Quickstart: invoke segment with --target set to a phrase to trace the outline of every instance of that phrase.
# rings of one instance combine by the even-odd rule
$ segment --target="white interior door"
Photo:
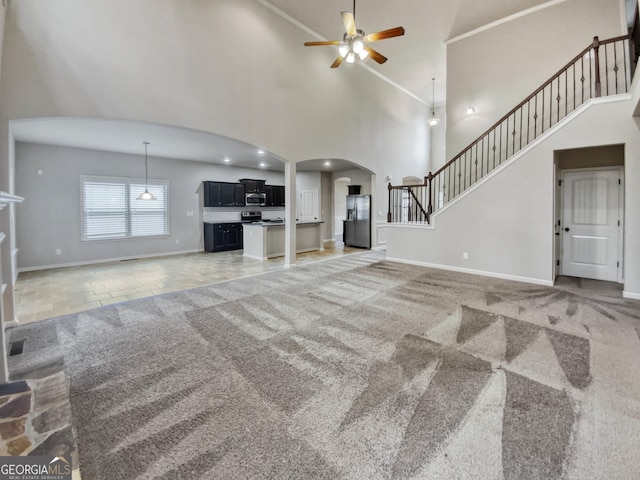
[[[304,187],[299,189],[299,210],[298,221],[303,222],[313,222],[319,220],[319,198],[318,189],[313,187]]]
[[[621,168],[596,170],[563,172],[563,198],[562,245],[562,275],[611,281],[618,281],[620,225],[621,219]]]

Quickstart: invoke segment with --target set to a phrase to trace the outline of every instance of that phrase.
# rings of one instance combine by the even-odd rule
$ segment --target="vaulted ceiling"
[[[390,59],[381,66],[370,60],[364,61],[367,66],[431,105],[432,101],[432,78],[436,78],[435,104],[445,103],[446,94],[446,47],[445,42],[505,18],[531,9],[559,3],[565,0],[445,0],[356,0],[356,26],[367,34],[402,25],[406,32],[404,36],[377,42],[374,47]],[[344,32],[340,11],[353,11],[353,0],[334,0],[312,1],[290,0],[255,0],[265,6],[300,23],[302,28],[310,29],[309,40],[324,39],[341,39]],[[336,47],[309,47],[307,54],[327,57],[327,69],[337,55]],[[339,68],[354,68],[351,64]],[[318,33],[319,37],[313,37],[312,32]]]
[[[443,104],[446,98],[446,46],[445,42],[513,15],[567,0],[356,0],[356,24],[358,28],[370,33],[402,25],[406,32],[404,36],[378,42],[373,46],[389,59],[385,64],[379,65],[369,59],[364,62],[364,67],[431,106],[432,102],[432,78],[436,77],[435,104]],[[224,164],[224,157],[233,158],[236,165],[255,168],[261,163],[265,163],[265,168],[282,170],[282,161],[268,152],[263,156],[256,153],[259,146],[254,146],[216,135],[136,122],[110,122],[101,120],[52,118],[20,121],[13,124],[13,132],[17,141],[53,144],[137,154],[142,151],[141,142],[125,142],[128,137],[144,138],[152,143],[152,155]],[[353,11],[353,0],[254,0],[300,28],[310,40],[341,39],[344,32],[340,11]],[[309,160],[301,169],[338,171],[353,167],[351,163],[333,158],[330,166],[325,165],[326,159]],[[300,47],[306,55],[314,55],[326,60],[328,69],[337,55],[337,47],[304,47],[301,42]],[[344,68],[363,68],[357,65],[344,65],[331,73],[339,76]]]

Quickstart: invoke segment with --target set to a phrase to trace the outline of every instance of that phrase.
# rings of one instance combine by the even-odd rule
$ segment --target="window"
[[[168,182],[155,181],[149,183],[148,188],[157,200],[137,200],[138,196],[145,191],[145,184],[139,180],[131,179],[96,177],[81,177],[82,187],[82,240],[92,240],[125,238],[164,235],[168,235]]]

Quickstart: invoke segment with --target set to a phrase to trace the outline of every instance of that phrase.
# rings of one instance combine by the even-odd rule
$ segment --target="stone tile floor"
[[[113,303],[196,287],[284,268],[284,256],[263,261],[243,257],[241,250],[227,252],[209,253],[204,252],[70,267],[65,267],[20,273],[16,282],[14,299],[18,323],[26,323],[85,310]],[[362,249],[344,247],[342,243],[327,242],[323,251],[298,254],[296,264],[303,264],[352,253],[362,252]]]
[[[41,377],[35,371],[29,380],[19,380],[0,386],[0,456],[19,456],[23,455],[52,457],[57,456],[66,458],[75,468],[73,479],[80,479],[75,437],[72,425],[72,415],[69,400],[69,389],[66,374],[61,370],[55,373],[50,372]]]

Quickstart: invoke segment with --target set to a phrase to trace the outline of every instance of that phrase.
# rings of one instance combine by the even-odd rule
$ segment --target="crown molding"
[[[538,11],[546,9],[568,1],[569,0],[550,0],[550,1],[534,7],[529,8],[495,21],[462,34],[452,38],[445,40],[444,44],[447,46],[462,40],[473,36],[496,27],[505,24],[522,17],[529,15]]]

